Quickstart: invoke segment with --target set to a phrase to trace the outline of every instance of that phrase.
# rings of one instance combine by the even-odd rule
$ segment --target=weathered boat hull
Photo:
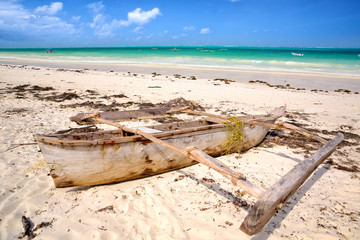
[[[35,135],[43,155],[50,169],[50,173],[54,181],[56,187],[85,186],[114,183],[153,175],[189,166],[196,163],[190,159],[174,151],[136,135],[127,137],[121,137],[113,131],[106,131],[108,132],[88,134],[69,136],[64,137],[56,135]],[[173,145],[184,149],[190,146],[195,146],[199,149],[212,156],[220,156],[224,151],[223,144],[227,137],[222,124],[217,124],[205,125],[203,122],[198,131],[176,134],[177,129],[173,131],[154,133],[153,135]],[[260,143],[268,132],[269,128],[253,125],[245,125],[244,130],[244,142],[240,150],[246,150]],[[266,122],[273,122],[284,113],[278,110],[269,117],[267,117]]]

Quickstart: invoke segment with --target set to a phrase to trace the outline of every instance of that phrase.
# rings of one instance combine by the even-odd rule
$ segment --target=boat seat
[[[134,128],[137,129],[143,132],[148,133],[158,133],[163,131],[151,128],[145,127],[138,127]]]

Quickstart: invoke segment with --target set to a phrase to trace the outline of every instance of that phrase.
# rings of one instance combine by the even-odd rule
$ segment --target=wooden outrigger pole
[[[258,199],[244,220],[240,227],[242,231],[249,235],[253,235],[259,233],[268,222],[284,204],[310,176],[315,170],[336,148],[344,139],[344,135],[341,133],[332,140],[328,141],[305,130],[287,123],[273,124],[249,120],[244,122],[248,124],[259,125],[265,127],[276,129],[284,129],[301,133],[310,138],[318,141],[324,144],[315,154],[298,164],[277,182],[265,191],[250,182],[240,173],[234,171],[220,161],[208,155],[195,147],[191,146],[184,150],[168,143],[150,134],[137,129],[132,129],[109,120],[105,119],[99,114],[85,114],[76,116],[76,120],[80,121],[87,120],[106,124],[114,126],[126,131],[139,135],[161,145],[178,152],[215,170],[230,180],[235,185],[240,187],[253,196]],[[185,112],[190,114],[203,115],[217,118],[226,121],[227,117],[194,111],[182,108],[177,108],[161,113],[166,114],[173,112]]]
[[[269,188],[257,201],[248,214],[240,227],[241,230],[249,235],[253,235],[259,233],[267,223],[283,205],[297,190],[308,178],[315,170],[336,148],[344,138],[344,136],[341,132],[337,137],[329,141],[313,155],[297,165],[285,175],[276,183]]]
[[[331,154],[342,141],[344,137],[343,133],[338,134],[334,139],[328,141],[305,130],[288,123],[281,122],[277,124],[273,124],[255,121],[249,121],[244,121],[244,123],[258,125],[279,130],[280,129],[294,131],[302,134],[309,138],[324,144],[315,154],[298,164],[265,192],[261,196],[256,202],[243,222],[240,227],[241,230],[249,235],[253,235],[259,233],[268,222],[284,204],[297,190],[308,178],[327,157],[331,155]],[[185,112],[190,114],[201,115],[227,120],[227,117],[223,116],[199,112],[186,109],[180,111]]]
[[[96,116],[91,117],[98,122],[114,126],[119,128],[125,131],[135,133],[133,134],[139,135],[158,144],[173,150],[186,156],[213,169],[217,171],[225,177],[229,179],[233,184],[242,188],[254,197],[258,198],[262,195],[264,191],[260,188],[254,185],[245,179],[241,173],[237,173],[231,169],[226,165],[218,160],[208,155],[202,151],[193,146],[188,147],[186,150],[179,148],[149,134],[142,131],[138,129],[132,129],[114,122],[100,118]]]

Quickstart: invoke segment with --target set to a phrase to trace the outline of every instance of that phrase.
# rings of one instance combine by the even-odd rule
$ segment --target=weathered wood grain
[[[336,148],[344,138],[344,134],[339,134],[338,136],[328,142],[313,155],[301,163],[298,164],[277,182],[267,190],[255,204],[250,211],[241,225],[240,229],[249,235],[254,235],[261,231],[267,223],[274,215],[278,209],[279,205],[287,201],[306,180],[313,172]]]
[[[111,121],[127,121],[137,119],[141,119],[161,117],[166,117],[170,113],[176,112],[184,109],[184,107],[177,107],[173,108],[169,107],[163,107],[161,108],[154,108],[135,110],[116,111],[108,112],[100,112],[99,115],[100,118]],[[84,121],[84,117],[93,113],[79,113],[76,115],[71,117],[70,120],[78,123],[79,124],[92,124],[96,123],[96,119],[89,118],[85,120]]]
[[[103,131],[85,134],[68,134],[34,135],[37,141],[44,157],[47,162],[56,187],[87,186],[119,182],[149,176],[189,166],[197,162],[173,150],[155,143],[140,135],[126,136],[122,137],[119,130],[114,131]],[[222,124],[215,124],[203,120],[186,122],[162,124],[148,127],[163,131],[151,135],[179,148],[184,149],[189,146],[195,146],[200,150],[213,157],[218,156],[224,152],[223,144],[227,136]],[[262,141],[268,131],[267,127],[245,125],[245,138],[240,150],[246,150],[256,145]],[[266,122],[273,122],[284,114],[284,109],[277,109],[270,114],[254,117],[255,119],[267,116]]]

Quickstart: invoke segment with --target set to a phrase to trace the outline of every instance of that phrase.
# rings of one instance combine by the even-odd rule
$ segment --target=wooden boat
[[[169,108],[116,112],[107,112],[95,114],[78,114],[70,119],[81,124],[85,122],[92,123],[97,122],[109,124],[120,128],[120,130],[78,134],[66,134],[36,135],[39,146],[48,164],[56,187],[79,186],[95,185],[123,181],[152,175],[188,166],[199,162],[217,171],[236,185],[258,199],[239,228],[248,235],[258,234],[268,222],[284,204],[309,177],[322,162],[334,151],[344,138],[342,133],[328,141],[305,130],[290,124],[281,122],[277,124],[273,124],[275,120],[285,114],[285,107],[279,107],[267,115],[247,116],[241,117],[244,122],[244,140],[240,150],[246,150],[260,143],[270,128],[291,130],[301,133],[324,144],[316,153],[301,162],[292,169],[266,191],[252,184],[240,173],[236,172],[212,156],[218,156],[224,152],[223,142],[227,139],[222,121],[227,121],[226,117],[186,110],[187,113],[204,115],[211,117],[201,120],[157,125],[132,129],[111,121],[138,118],[154,117],[182,110]]]
[[[139,135],[124,131],[124,137],[119,130],[77,134],[57,134],[43,135],[39,134],[35,136],[44,157],[50,169],[50,174],[54,181],[56,187],[83,186],[105,184],[129,180],[153,175],[189,166],[197,162],[172,150],[151,141]],[[208,118],[202,120],[163,124],[154,126],[141,127],[139,129],[180,148],[194,146],[211,156],[218,156],[224,153],[223,144],[227,136],[221,119]],[[260,143],[268,132],[269,128],[250,124],[245,124],[244,129],[244,141],[240,150],[246,150]],[[243,119],[272,123],[284,114],[286,108],[280,107],[268,114],[255,116],[244,116]],[[139,118],[139,112],[145,112],[141,111],[130,111],[102,113],[102,118],[115,119],[113,118],[124,119]],[[151,109],[146,112],[161,114],[170,109]],[[72,121],[79,121],[79,118],[73,117]]]

